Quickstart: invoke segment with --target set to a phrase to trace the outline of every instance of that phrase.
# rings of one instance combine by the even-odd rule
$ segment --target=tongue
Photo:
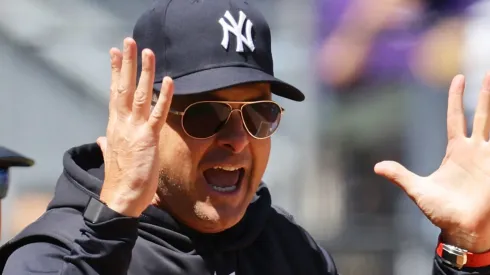
[[[209,184],[216,186],[223,187],[230,187],[235,185],[238,181],[240,172],[238,171],[240,170],[231,171],[227,171],[220,169],[209,169],[204,171],[204,176]]]

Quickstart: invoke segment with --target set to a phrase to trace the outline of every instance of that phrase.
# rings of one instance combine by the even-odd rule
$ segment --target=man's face
[[[161,169],[158,196],[158,203],[170,212],[176,218],[187,225],[201,232],[212,233],[219,232],[231,227],[240,221],[253,197],[264,174],[269,157],[271,145],[270,138],[262,139],[256,139],[249,134],[243,125],[240,112],[233,111],[227,123],[213,136],[205,139],[196,139],[186,134],[181,123],[182,115],[169,114],[165,125],[162,130],[160,140],[160,152],[159,156]],[[172,103],[172,110],[183,112],[186,107],[195,102],[206,101],[228,101],[233,108],[238,108],[242,105],[233,101],[244,101],[271,100],[270,85],[263,83],[237,86],[209,93],[185,96],[174,96]]]

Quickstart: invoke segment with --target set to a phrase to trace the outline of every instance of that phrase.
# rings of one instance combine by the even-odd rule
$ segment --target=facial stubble
[[[157,193],[161,200],[162,208],[172,208],[170,207],[165,207],[165,205],[169,206],[169,202],[165,198],[171,197],[186,196],[192,190],[195,183],[191,182],[187,182],[174,176],[175,173],[170,169],[162,168],[159,173],[158,188]],[[204,221],[213,222],[217,222],[219,219],[219,215],[216,210],[209,207],[210,205],[209,197],[204,201],[196,201],[193,204],[193,213],[197,218]],[[204,211],[207,207],[208,211]],[[172,209],[165,209],[170,211]],[[214,211],[209,211],[211,209]]]

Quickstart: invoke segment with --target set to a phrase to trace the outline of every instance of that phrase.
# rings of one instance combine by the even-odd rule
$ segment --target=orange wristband
[[[466,252],[466,262],[463,267],[478,268],[485,267],[489,267],[490,265],[490,251],[488,252],[483,253],[475,254],[477,253]],[[437,255],[443,258],[443,247],[444,243],[441,242],[441,238],[439,240],[436,251]]]

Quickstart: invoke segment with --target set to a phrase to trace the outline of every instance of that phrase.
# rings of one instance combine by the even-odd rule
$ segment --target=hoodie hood
[[[206,234],[198,232],[178,222],[167,212],[154,206],[149,206],[139,218],[139,235],[151,240],[156,243],[169,244],[175,249],[187,252],[204,246],[208,251],[211,247],[214,252],[222,252],[244,248],[253,243],[262,231],[272,210],[270,193],[263,182],[259,187],[255,196],[248,208],[245,215],[239,223],[233,227],[220,233]],[[88,202],[87,197],[99,197],[104,177],[104,165],[102,153],[97,144],[93,143],[73,148],[66,152],[63,158],[64,170],[56,185],[54,198],[48,206],[48,210],[58,208],[72,208],[83,212]]]

